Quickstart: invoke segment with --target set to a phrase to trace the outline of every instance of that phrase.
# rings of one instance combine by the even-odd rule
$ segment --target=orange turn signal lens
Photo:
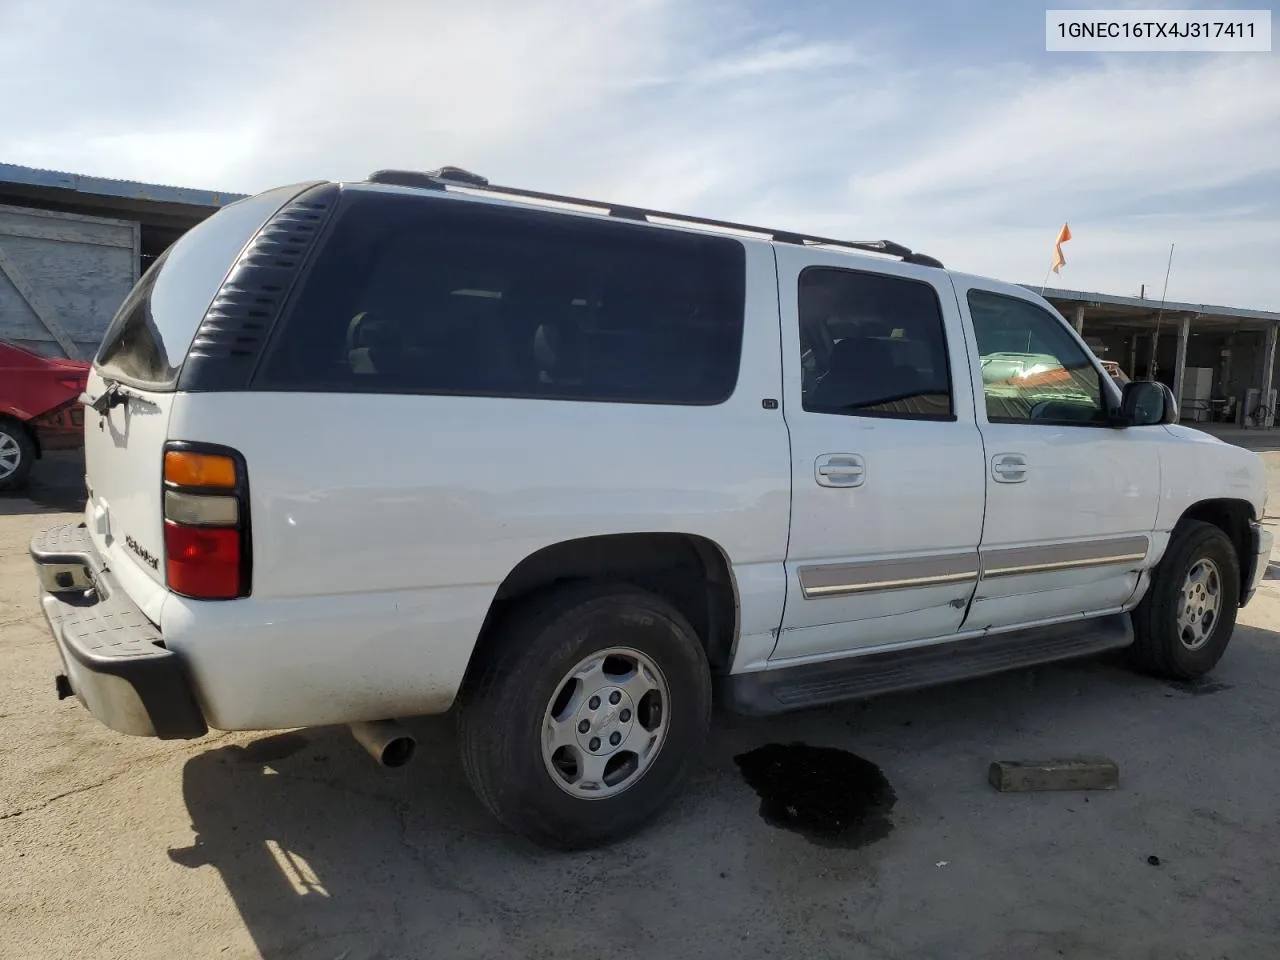
[[[166,452],[164,458],[164,480],[182,486],[213,487],[231,488],[236,485],[236,463],[231,457],[172,450]]]

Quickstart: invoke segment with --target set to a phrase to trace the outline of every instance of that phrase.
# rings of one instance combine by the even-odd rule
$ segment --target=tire
[[[525,603],[496,625],[480,654],[487,658],[464,690],[457,719],[463,767],[479,799],[502,824],[540,845],[568,851],[602,845],[634,833],[665,807],[699,753],[711,721],[711,682],[705,652],[692,627],[672,605],[656,595],[625,584],[586,584],[560,588]],[[600,780],[585,775],[589,765],[607,762]],[[595,737],[595,733],[621,738],[616,748]],[[610,751],[606,760],[586,754],[594,742],[599,753]],[[625,650],[638,656],[616,654],[602,659],[601,652]],[[571,681],[575,670],[588,679]],[[609,705],[616,690],[620,700]]]
[[[27,429],[21,422],[5,417],[0,417],[0,491],[18,490],[24,487],[28,479],[36,457],[35,446]]]
[[[1135,640],[1129,652],[1131,662],[1146,673],[1177,680],[1194,680],[1209,672],[1221,658],[1231,638],[1238,609],[1240,593],[1240,565],[1233,543],[1220,528],[1204,522],[1186,521],[1176,526],[1164,556],[1156,568],[1150,588],[1133,615]],[[1211,627],[1206,630],[1203,618],[1192,624],[1178,620],[1193,572],[1217,574],[1201,583],[1201,592],[1190,594],[1196,610],[1214,608]],[[1205,599],[1216,597],[1213,605]]]

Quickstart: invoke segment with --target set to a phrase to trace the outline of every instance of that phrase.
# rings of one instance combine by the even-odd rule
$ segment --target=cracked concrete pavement
[[[403,771],[380,771],[342,729],[218,735],[187,744],[120,737],[95,723],[75,701],[57,702],[51,682],[58,661],[36,606],[25,547],[32,532],[65,519],[76,495],[43,463],[34,499],[0,498],[0,958],[323,958],[329,960],[477,957],[1011,957],[1271,958],[1280,955],[1280,801],[1280,768],[1274,761],[1280,721],[1280,580],[1265,581],[1223,663],[1207,683],[1181,687],[1130,674],[1111,656],[770,721],[718,716],[705,759],[671,811],[642,835],[610,849],[575,855],[546,854],[511,837],[487,817],[463,781],[448,718],[415,721],[420,758]],[[898,795],[889,836],[859,849],[829,849],[765,824],[732,758],[767,742],[843,747],[880,765]],[[1122,784],[1114,793],[1000,795],[984,782],[990,760],[1100,754],[1119,762]],[[1264,454],[1280,477],[1280,452]]]

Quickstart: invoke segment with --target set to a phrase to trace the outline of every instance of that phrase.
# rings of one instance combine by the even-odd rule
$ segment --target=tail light
[[[250,559],[247,474],[243,457],[229,448],[203,444],[169,443],[164,452],[164,484],[163,499],[167,585],[173,592],[196,599],[230,599],[248,595],[250,586]]]

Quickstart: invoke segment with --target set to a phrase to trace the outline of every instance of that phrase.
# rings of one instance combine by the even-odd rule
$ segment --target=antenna
[[[1167,289],[1175,245],[1171,243],[1164,285],[1157,314],[1155,331],[1153,335],[1149,376],[1150,380],[1155,381],[1157,372],[1157,350],[1163,310],[1166,301]]]

